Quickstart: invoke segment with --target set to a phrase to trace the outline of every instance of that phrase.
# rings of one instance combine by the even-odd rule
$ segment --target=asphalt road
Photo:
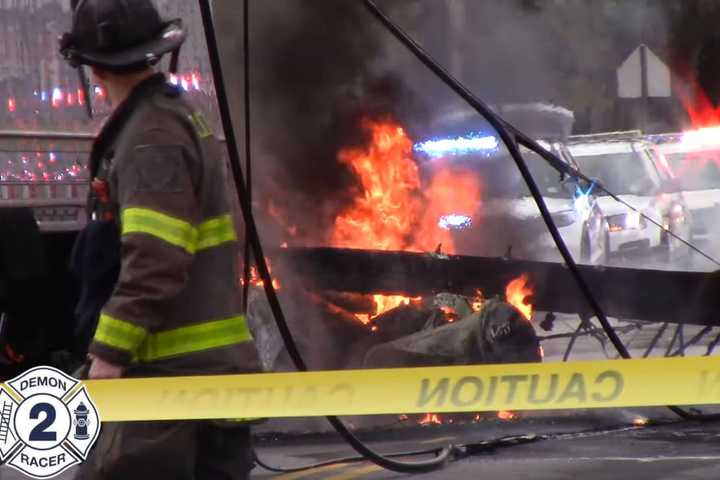
[[[493,421],[464,425],[416,427],[400,432],[387,432],[370,436],[371,444],[381,451],[388,452],[422,449],[450,444],[465,444],[511,435],[553,432],[586,432],[582,434],[569,433],[552,438],[498,449],[484,454],[451,462],[441,470],[423,475],[424,479],[498,478],[505,480],[527,479],[540,480],[584,479],[593,480],[626,478],[663,480],[708,479],[720,478],[720,424],[674,423],[655,426],[633,427],[631,422],[614,423],[622,419],[617,412],[607,417],[574,415],[557,418],[550,417],[509,422]],[[320,438],[297,438],[273,442],[266,440],[259,443],[257,452],[266,463],[286,467],[321,461],[350,454],[350,450],[340,444],[332,437]],[[274,474],[258,469],[253,478],[281,480],[302,479],[395,479],[409,476],[385,471],[367,462],[353,464],[341,464],[306,472],[283,474]],[[653,411],[647,415],[670,419],[663,411]],[[640,413],[623,412],[627,418]],[[611,426],[622,429],[614,431]]]
[[[394,452],[475,443],[508,436],[552,433],[552,437],[523,444],[496,448],[479,455],[453,461],[440,470],[422,475],[422,479],[445,479],[496,478],[506,480],[574,480],[579,477],[585,480],[636,479],[673,480],[710,479],[720,478],[720,423],[678,422],[663,409],[647,410],[529,414],[516,421],[486,420],[476,423],[424,426],[409,423],[405,426],[362,433],[362,438],[380,452]],[[257,452],[262,460],[271,465],[284,468],[353,455],[353,451],[332,434],[312,434],[287,436],[263,435],[257,440]],[[333,480],[406,478],[410,476],[386,471],[368,462],[339,464],[298,473],[270,473],[258,467],[253,473],[253,478],[269,480],[320,479]],[[4,480],[18,480],[27,478],[12,469],[1,467],[0,478]],[[656,419],[661,423],[640,427],[633,426],[632,420],[642,416]],[[56,478],[60,480],[71,480],[72,470]]]

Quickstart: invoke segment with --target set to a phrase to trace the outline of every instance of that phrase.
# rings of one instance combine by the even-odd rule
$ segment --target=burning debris
[[[428,413],[418,422],[422,425],[431,425],[435,424],[438,425],[442,425],[442,422],[437,414],[432,414]]]
[[[367,350],[363,363],[363,368],[386,368],[412,366],[467,365],[489,363],[536,362],[541,360],[538,355],[539,343],[533,327],[518,310],[506,303],[493,299],[486,302],[482,310],[457,320],[448,321],[445,313],[440,309],[435,316],[430,312],[425,326],[418,332],[376,345]],[[438,316],[442,319],[443,325],[436,326]]]
[[[312,369],[377,368],[541,361],[539,342],[530,319],[532,312],[527,274],[509,282],[504,296],[486,297],[483,291],[473,289],[465,294],[435,292],[420,295],[382,289],[369,274],[364,280],[370,287],[362,291],[339,291],[333,288],[319,289],[279,263],[273,266],[273,275],[282,286],[281,298],[293,334]],[[479,213],[483,206],[481,176],[445,159],[439,152],[447,143],[425,143],[424,148],[434,152],[431,171],[422,171],[414,156],[414,144],[405,128],[388,116],[368,117],[360,122],[366,141],[338,149],[336,162],[350,173],[352,187],[346,189],[347,201],[334,213],[332,222],[322,233],[326,244],[334,249],[364,250],[370,254],[378,251],[411,252],[440,259],[456,252],[455,234],[460,230],[480,227]],[[264,296],[259,290],[263,283],[253,274],[249,314],[267,370],[292,369]],[[273,200],[263,207],[280,228],[280,247],[292,250],[302,243],[304,225],[297,227],[295,217]],[[498,148],[497,139],[488,136],[455,141],[457,148]],[[452,422],[454,418],[429,413],[410,422],[425,425],[437,425]]]
[[[517,308],[524,316],[528,320],[530,320],[532,316],[533,308],[531,304],[526,303],[528,297],[532,295],[533,291],[527,286],[528,282],[528,276],[524,274],[509,283],[506,288],[506,301]]]
[[[322,317],[320,323],[331,325],[319,334],[330,338],[330,331],[337,332],[337,337],[330,341],[335,351],[324,364],[331,368],[439,365],[540,361],[538,341],[531,323],[532,307],[527,301],[532,292],[526,275],[509,282],[505,294],[507,303],[497,299],[487,300],[479,289],[468,296],[445,293],[422,297],[379,291],[368,294],[354,294],[349,292],[313,291],[299,280],[288,288],[283,278],[283,293],[303,298],[298,304],[309,302]],[[341,149],[337,160],[351,171],[356,181],[351,203],[336,215],[327,242],[335,248],[414,252],[454,253],[455,247],[450,226],[470,223],[482,203],[479,176],[456,167],[443,166],[441,157],[435,159],[439,164],[429,176],[423,176],[413,156],[413,143],[404,128],[395,121],[364,119],[361,127],[369,134],[366,145]],[[272,217],[286,226],[286,234],[293,236],[298,229],[288,221],[290,217],[271,201],[268,208]],[[296,319],[299,335],[308,345],[314,342]],[[269,309],[259,309],[265,316],[260,323],[270,323]],[[280,355],[276,344],[274,360],[268,356],[268,365],[274,365]],[[263,286],[253,270],[252,286]],[[352,320],[357,324],[351,328],[339,328]],[[438,219],[447,221],[446,229],[438,224]]]
[[[260,277],[257,267],[252,266],[250,270],[249,281],[250,285],[253,286],[262,288],[265,284],[263,280]],[[279,280],[273,277],[272,284],[274,289],[278,290],[281,288]],[[266,258],[266,262],[271,274],[272,274],[272,268],[270,260]],[[241,286],[244,286],[245,282],[245,278],[241,278],[240,281]]]
[[[363,324],[370,324],[373,319],[386,312],[404,305],[409,305],[414,302],[418,302],[420,299],[419,297],[413,298],[396,295],[380,295],[373,295],[373,302],[372,313],[356,314],[356,316]],[[377,324],[372,326],[377,328]]]
[[[642,427],[647,425],[648,423],[648,418],[640,416],[634,418],[633,423],[634,426],[638,427]]]
[[[499,411],[497,415],[498,419],[509,421],[518,419],[519,417],[515,412],[509,411]]]

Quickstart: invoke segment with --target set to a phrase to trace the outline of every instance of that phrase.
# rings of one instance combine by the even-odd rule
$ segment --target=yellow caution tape
[[[654,359],[589,361],[566,363],[521,364],[285,373],[92,381],[84,382],[104,421],[243,418],[302,417],[336,415],[403,414],[437,412],[475,412],[505,410],[536,410],[710,404],[720,403],[720,356]]]

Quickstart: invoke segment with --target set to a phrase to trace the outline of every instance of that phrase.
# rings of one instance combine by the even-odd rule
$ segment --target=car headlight
[[[617,232],[627,230],[641,230],[646,228],[646,222],[639,212],[629,212],[631,213],[609,216],[607,218],[610,232]]]
[[[571,225],[577,221],[577,216],[575,211],[571,210],[567,210],[551,214],[557,227],[560,228],[565,227]]]

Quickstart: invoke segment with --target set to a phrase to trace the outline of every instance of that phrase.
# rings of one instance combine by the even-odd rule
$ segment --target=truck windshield
[[[599,179],[608,190],[619,195],[631,195],[648,196],[653,195],[658,182],[652,176],[653,168],[644,159],[635,153],[629,152],[625,153],[618,153],[595,155],[575,156],[581,170],[587,177]],[[606,193],[598,191],[597,195],[607,195]]]
[[[718,165],[718,155],[712,156],[706,156],[682,153],[665,155],[671,166],[676,173],[684,190],[694,191],[701,190],[720,189],[720,168]]]

